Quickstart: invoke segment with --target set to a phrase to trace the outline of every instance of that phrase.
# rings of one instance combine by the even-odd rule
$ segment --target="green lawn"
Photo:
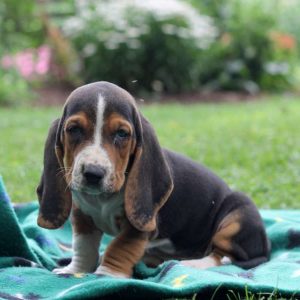
[[[185,154],[209,167],[227,181],[232,188],[242,190],[251,196],[261,208],[300,208],[300,99],[287,99],[272,98],[244,103],[180,105],[176,104],[143,106],[142,111],[155,127],[161,144],[166,147]],[[50,122],[60,114],[61,108],[55,109],[38,108],[6,109],[1,108],[0,113],[0,134],[1,138],[0,155],[0,172],[4,178],[9,192],[13,201],[20,202],[36,199],[35,191],[42,167],[42,159],[43,145]]]

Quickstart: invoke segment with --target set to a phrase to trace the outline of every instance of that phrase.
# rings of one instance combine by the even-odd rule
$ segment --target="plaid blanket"
[[[149,298],[192,297],[196,294],[204,299],[212,297],[223,299],[228,295],[243,295],[247,292],[266,294],[271,293],[286,297],[300,297],[300,211],[287,211],[279,210],[261,211],[267,231],[272,243],[272,255],[270,261],[253,269],[245,270],[233,265],[229,265],[211,268],[207,270],[199,270],[182,266],[176,261],[170,261],[166,262],[155,269],[147,268],[142,262],[137,265],[132,279],[119,279],[91,274],[56,275],[50,271],[55,267],[69,263],[72,254],[71,245],[71,226],[68,222],[60,229],[51,231],[40,228],[36,225],[38,202],[34,202],[12,206],[0,176],[0,299],[98,299],[102,297],[111,299],[122,298]],[[100,249],[101,254],[112,238],[106,235]]]

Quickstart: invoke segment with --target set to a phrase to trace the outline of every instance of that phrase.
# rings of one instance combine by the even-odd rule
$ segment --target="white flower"
[[[124,36],[121,38],[114,34],[104,37],[100,36],[98,40],[103,40],[111,49],[116,47],[127,38],[138,39],[140,36],[149,32],[149,28],[145,24],[145,14],[149,14],[157,20],[168,22],[169,18],[178,17],[183,19],[187,27],[177,26],[170,24],[163,25],[162,29],[165,34],[173,35],[174,34],[182,38],[191,38],[195,40],[195,44],[202,48],[207,48],[215,39],[217,35],[217,30],[210,17],[201,15],[194,7],[183,1],[177,0],[113,0],[75,0],[77,13],[76,17],[69,18],[63,26],[63,30],[67,36],[74,36],[79,35],[82,29],[89,30],[91,26],[89,26],[90,22],[96,24],[99,19],[99,30],[101,30],[101,24],[105,23],[113,30],[124,32]],[[128,42],[136,46],[138,42]],[[117,38],[116,42],[111,40]]]
[[[93,55],[96,51],[96,45],[92,43],[87,43],[89,44],[86,44],[82,51],[84,56],[87,57],[89,57]]]
[[[287,74],[289,71],[289,67],[288,63],[284,62],[278,63],[280,62],[269,62],[264,65],[264,67],[265,71],[270,74],[272,75],[276,75]]]
[[[73,37],[71,36],[76,36],[79,32],[83,30],[85,26],[83,19],[82,19],[79,17],[70,17],[64,24],[63,29],[64,33],[68,36]]]
[[[141,34],[141,30],[140,32],[139,28],[135,27],[131,27],[126,30],[126,35],[130,38],[136,38],[140,36]]]

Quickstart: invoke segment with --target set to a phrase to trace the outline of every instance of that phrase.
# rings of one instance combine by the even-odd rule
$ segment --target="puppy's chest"
[[[89,216],[93,219],[94,223],[99,230],[110,235],[115,236],[120,232],[120,224],[125,217],[124,206],[123,194],[119,194],[115,196],[108,198],[104,198],[99,195],[89,195],[76,191],[72,191],[72,196],[75,203],[81,210],[85,214]]]

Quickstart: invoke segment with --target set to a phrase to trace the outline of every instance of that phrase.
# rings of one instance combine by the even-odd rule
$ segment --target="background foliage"
[[[27,81],[15,70],[6,70],[1,63],[1,57],[8,54],[12,54],[27,48],[38,47],[44,40],[43,30],[41,21],[36,17],[37,7],[35,0],[22,1],[14,0],[5,0],[0,2],[0,85],[0,106],[4,105],[21,104],[30,99],[30,87]]]
[[[255,93],[261,90],[278,91],[293,87],[294,64],[298,62],[295,37],[289,34],[289,30],[283,31],[279,21],[282,15],[288,16],[282,10],[283,3],[279,1],[237,0],[233,0],[221,1],[213,0],[211,1],[192,1],[194,5],[207,14],[214,18],[220,33],[218,38],[211,48],[206,61],[206,66],[202,68],[203,74],[201,79],[214,89],[239,90],[243,90],[251,93]]]
[[[217,1],[178,0],[162,1],[157,0],[131,1],[125,0],[111,1],[54,0],[40,1],[29,0],[23,3],[16,0],[3,0],[0,4],[0,32],[1,36],[0,53],[1,79],[6,73],[10,75],[0,82],[0,104],[13,103],[13,92],[6,88],[8,77],[15,76],[17,93],[24,93],[24,97],[29,94],[31,87],[52,82],[64,82],[76,86],[85,82],[100,80],[112,81],[137,94],[153,92],[157,94],[225,90],[241,91],[253,94],[263,91],[276,91],[295,90],[300,80],[299,55],[300,30],[299,7],[297,0],[265,0],[235,0]],[[22,79],[15,71],[5,69],[1,61],[1,57],[17,54],[28,49],[35,49],[43,45],[48,45],[52,52],[52,59],[47,76]]]
[[[87,5],[78,1],[77,13],[72,17],[68,19],[62,28],[80,54],[83,64],[84,76],[86,81],[94,81],[100,78],[117,83],[128,89],[136,88],[140,90],[163,92],[178,92],[197,88],[199,69],[196,63],[203,53],[210,45],[214,41],[217,31],[209,17],[200,15],[193,7],[182,1],[172,0],[165,4],[160,1],[107,1],[107,3],[96,1],[89,1]],[[138,81],[133,86],[132,81]]]
[[[32,47],[37,47],[44,41],[42,24],[39,18],[37,18],[37,1],[33,0],[20,1],[16,0],[4,0],[0,2],[0,35],[1,39],[0,50],[0,55],[6,52],[14,52],[14,51]]]

